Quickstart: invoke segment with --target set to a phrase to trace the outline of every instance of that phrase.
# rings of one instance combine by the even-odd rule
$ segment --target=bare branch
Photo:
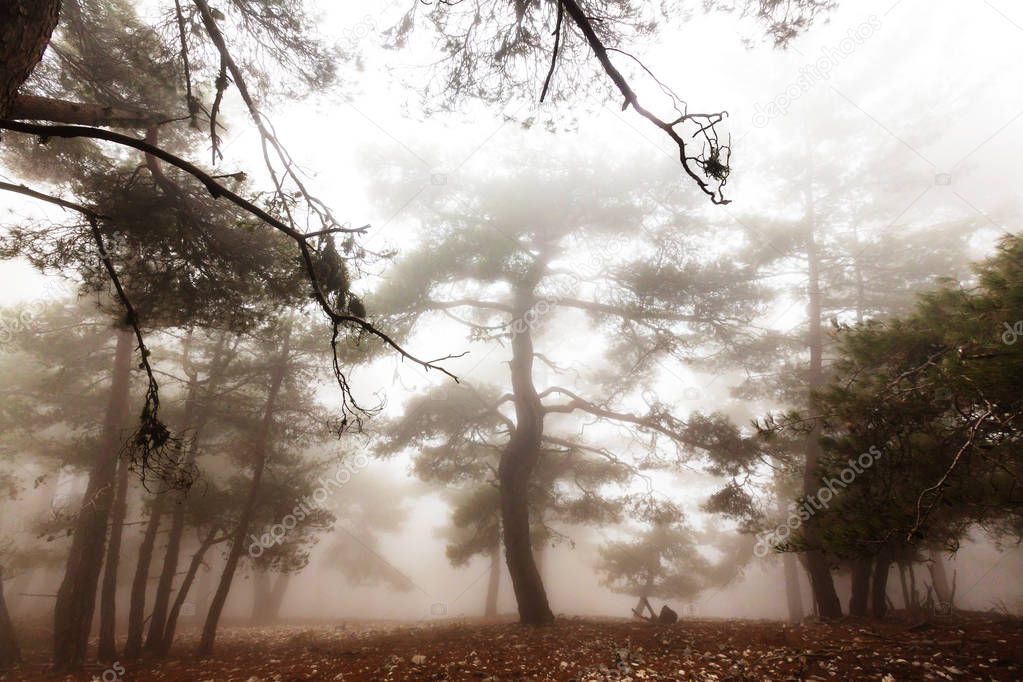
[[[675,121],[665,121],[644,107],[629,83],[611,60],[607,48],[594,29],[590,19],[576,0],[559,0],[581,32],[603,68],[624,98],[623,109],[631,105],[636,111],[666,133],[679,149],[679,158],[684,170],[711,199],[713,203],[722,205],[731,203],[721,194],[729,173],[730,146],[720,144],[712,128],[726,116],[728,112],[720,112],[713,114],[688,114],[683,111]],[[702,135],[705,142],[705,152],[699,156],[692,156],[687,149],[687,143],[674,127],[686,121],[696,122],[699,128],[694,136]],[[714,188],[695,170],[694,166],[718,183]]]

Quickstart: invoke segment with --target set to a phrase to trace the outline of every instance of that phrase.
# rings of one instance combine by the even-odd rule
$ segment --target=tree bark
[[[7,118],[18,120],[33,120],[80,125],[134,128],[147,127],[169,117],[133,109],[67,101],[24,94],[20,94],[15,99]]]
[[[84,664],[106,543],[106,528],[112,502],[114,482],[120,447],[119,427],[122,422],[120,418],[127,406],[132,352],[132,336],[130,330],[118,329],[113,374],[98,458],[92,468],[80,511],[76,520],[64,577],[57,594],[54,616],[54,665],[59,669],[78,669]]]
[[[127,511],[128,463],[122,459],[118,466],[115,496],[111,512],[110,527],[101,594],[98,656],[100,661],[111,662],[118,660],[116,638],[116,597],[118,586],[118,572],[124,525]],[[122,423],[126,423],[128,415],[124,413]]]
[[[871,558],[862,557],[854,560],[851,566],[851,595],[849,605],[849,612],[851,616],[863,617],[867,615],[869,598],[872,563]]]
[[[172,493],[176,498],[173,503],[172,520],[164,556],[164,561],[154,597],[154,606],[150,618],[149,630],[142,651],[151,652],[158,651],[164,638],[164,633],[173,585],[173,581],[176,576],[181,544],[185,525],[185,513],[187,490],[179,493]],[[188,454],[185,459],[186,468],[194,461],[196,449],[194,436],[188,447]],[[189,404],[193,403],[193,398],[189,396]],[[186,424],[191,422],[186,414]]]
[[[890,571],[891,559],[888,550],[882,550],[876,557],[872,583],[871,588],[871,607],[872,615],[877,618],[881,618],[885,616],[888,610],[887,597],[887,587],[888,575]]]
[[[500,540],[494,546],[490,554],[490,565],[487,590],[485,602],[484,616],[490,618],[497,616],[498,601],[500,580]]]
[[[4,0],[0,5],[0,119],[7,118],[13,108],[18,93],[22,86],[41,59],[58,22],[61,0]]]
[[[176,630],[176,624],[185,601],[196,576],[202,564],[203,557],[211,546],[218,542],[213,539],[216,532],[214,528],[208,534],[192,557],[189,565],[168,615],[164,630],[164,637],[157,652],[162,657],[167,655],[172,645]]]
[[[212,653],[218,624],[231,587],[232,581],[243,551],[258,499],[260,487],[271,445],[274,416],[278,395],[286,373],[290,351],[290,327],[284,333],[283,347],[278,361],[273,371],[261,422],[254,445],[253,460],[253,472],[249,493],[232,537],[231,546],[219,583],[208,612],[197,653],[201,656],[207,656]]]
[[[512,337],[511,375],[516,419],[515,428],[501,457],[498,470],[505,556],[518,606],[520,622],[524,624],[545,624],[554,620],[542,581],[534,559],[531,542],[528,497],[529,482],[540,455],[543,430],[543,407],[534,385],[532,373],[534,354],[530,328],[523,323],[523,330]],[[524,322],[533,303],[530,286],[529,295],[516,295],[515,318]]]
[[[19,646],[14,628],[7,606],[4,595],[3,578],[4,569],[0,565],[0,670],[12,667],[20,663],[21,657]]]
[[[136,658],[142,651],[144,629],[146,596],[150,568],[154,552],[155,542],[163,512],[165,496],[157,495],[152,504],[149,517],[139,552],[131,592],[128,619],[128,632],[125,647],[125,658]]]
[[[806,250],[808,262],[808,343],[810,354],[810,364],[808,378],[810,392],[822,385],[824,380],[823,371],[822,294],[820,287],[820,259],[815,240],[815,206],[812,175],[807,184],[807,241]],[[809,550],[805,552],[807,567],[814,599],[819,617],[829,619],[842,617],[841,605],[835,589],[829,565],[822,550],[814,548],[817,540],[816,520],[812,517],[804,523],[804,534]],[[815,420],[806,442],[806,459],[804,473],[804,496],[816,496],[821,485],[820,464],[821,448],[820,444],[821,426],[819,420]]]
[[[790,551],[782,554],[784,572],[788,617],[790,623],[797,623],[802,621],[804,615],[801,588],[799,580],[797,559]]]
[[[156,653],[163,649],[163,644],[167,637],[165,632],[174,580],[177,575],[182,541],[186,525],[187,497],[189,490],[170,493],[174,497],[163,565],[154,597],[154,605],[150,620],[150,624],[143,650]],[[193,431],[184,459],[184,467],[192,466],[197,456],[200,435],[207,422],[205,414],[199,414],[200,385],[198,375],[190,374],[185,406],[184,423]],[[209,373],[206,382],[205,391],[208,395],[216,390],[229,360],[225,354],[226,332],[222,332],[219,336],[211,356]],[[187,366],[192,343],[190,334],[184,348]]]

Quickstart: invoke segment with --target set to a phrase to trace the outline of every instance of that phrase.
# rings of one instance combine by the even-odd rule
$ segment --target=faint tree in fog
[[[750,377],[737,392],[744,397],[766,397],[786,405],[806,405],[809,393],[829,378],[828,358],[833,344],[826,331],[830,328],[908,311],[918,293],[965,269],[969,239],[984,226],[979,219],[942,217],[901,224],[908,200],[902,188],[920,182],[919,172],[898,142],[844,130],[842,136],[828,135],[825,131],[850,125],[846,119],[830,120],[817,116],[815,127],[795,153],[769,163],[776,176],[799,179],[795,195],[779,184],[774,207],[781,215],[741,217],[747,242],[745,259],[753,263],[776,297],[775,311],[801,301],[806,305],[806,323],[787,333],[769,328],[743,360]],[[775,488],[788,500],[815,493],[821,485],[819,436],[810,432],[800,442],[791,435],[771,444],[778,481]],[[802,562],[809,575],[817,613],[829,618],[842,615],[830,568],[837,558],[823,555],[810,540]],[[771,501],[759,508],[761,529],[778,523],[789,511]],[[791,558],[785,558],[788,591],[798,590]],[[870,567],[852,566],[857,581]],[[817,521],[813,518],[806,524],[811,536]],[[856,148],[859,153],[850,158],[849,148]]]
[[[678,599],[691,603],[704,590],[723,587],[740,574],[742,567],[752,555],[752,540],[739,535],[727,534],[738,539],[737,547],[725,547],[723,536],[710,533],[700,534],[689,525],[680,510],[670,504],[656,502],[638,508],[632,518],[641,524],[638,528],[631,524],[622,529],[627,538],[608,541],[601,547],[597,570],[602,576],[602,584],[617,593],[636,596],[638,601],[633,613],[642,618],[644,607],[650,611],[650,617],[657,616],[649,602],[649,598]],[[722,555],[717,561],[710,561],[701,550],[701,546]]]

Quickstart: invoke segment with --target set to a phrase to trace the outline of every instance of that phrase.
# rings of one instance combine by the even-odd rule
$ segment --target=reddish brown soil
[[[616,620],[562,619],[550,627],[527,628],[511,623],[452,622],[410,625],[348,625],[307,627],[229,628],[220,634],[216,655],[205,661],[191,656],[195,639],[187,635],[167,661],[122,661],[123,675],[115,668],[93,666],[76,676],[58,676],[46,671],[43,638],[27,648],[28,663],[19,670],[0,675],[0,680],[166,680],[258,682],[308,680],[803,680],[1023,680],[1023,622],[973,614],[918,623],[910,621],[850,621],[787,626],[773,622],[728,620],[686,620],[670,626]]]

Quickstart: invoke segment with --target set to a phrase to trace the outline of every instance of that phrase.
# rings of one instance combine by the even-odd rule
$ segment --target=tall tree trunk
[[[145,615],[145,606],[149,575],[157,535],[166,499],[164,495],[157,495],[152,503],[149,517],[140,547],[131,590],[128,619],[128,629],[125,647],[125,658],[136,658],[142,650]]]
[[[290,353],[290,325],[284,334],[282,351],[273,371],[261,422],[254,445],[253,456],[253,472],[249,492],[231,540],[231,546],[222,574],[207,615],[198,649],[198,655],[207,656],[212,652],[215,641],[217,626],[229,593],[236,569],[241,557],[255,510],[271,444],[274,416],[278,395],[286,372]]]
[[[511,375],[516,417],[515,428],[501,457],[498,470],[505,556],[518,606],[520,622],[524,624],[545,624],[554,620],[543,584],[533,556],[530,529],[528,493],[531,476],[540,456],[543,427],[543,407],[532,380],[533,348],[530,328],[524,324],[524,329],[512,337]],[[516,319],[525,321],[532,304],[532,296],[520,296],[515,307]]]
[[[810,363],[808,378],[809,388],[811,392],[824,383],[823,369],[822,294],[820,287],[820,258],[815,239],[815,205],[813,189],[813,179],[812,174],[807,184],[807,240],[806,251],[808,262],[808,311]],[[811,548],[806,553],[806,562],[818,615],[827,619],[842,617],[841,605],[835,589],[828,561],[821,550],[814,548],[818,537],[816,519],[812,516],[804,524],[804,537]],[[804,496],[816,496],[821,486],[820,462],[821,450],[820,442],[821,428],[819,420],[814,420],[813,427],[806,441],[806,459],[804,473]]]
[[[877,618],[884,617],[887,613],[888,609],[887,602],[887,583],[890,570],[891,560],[889,551],[883,548],[876,557],[872,583],[871,588],[871,611],[873,616]]]
[[[256,569],[253,575],[253,583],[254,597],[252,619],[254,623],[264,625],[276,622],[278,618],[284,595],[291,578],[291,573],[279,573],[275,577],[267,571]]]
[[[782,554],[784,572],[788,617],[790,623],[797,623],[802,621],[804,615],[801,590],[798,571],[798,562],[796,556],[788,551]]]
[[[208,549],[216,543],[214,536],[218,530],[212,528],[192,557],[185,575],[179,588],[169,612],[164,630],[164,638],[157,653],[162,657],[167,655],[172,645],[176,630],[176,626],[181,611],[196,576],[202,564],[202,560]]]
[[[274,582],[270,597],[269,616],[272,622],[277,622],[280,617],[280,612],[287,589],[290,584],[293,573],[283,573],[278,575]]]
[[[497,616],[498,601],[500,580],[500,540],[495,544],[490,553],[490,565],[487,590],[485,602],[484,616],[490,618]]]
[[[4,568],[0,565],[0,670],[17,665],[21,659],[20,650],[12,621],[10,617],[4,595],[3,578]]]
[[[869,557],[860,557],[853,561],[851,567],[851,595],[849,605],[849,615],[862,617],[867,615],[868,608],[872,562]]]
[[[214,553],[210,558],[209,562],[200,567],[201,571],[198,577],[197,592],[195,600],[196,611],[193,617],[198,618],[200,608],[205,609],[212,601],[211,597],[213,592],[214,577],[221,568],[222,558],[219,553]]]
[[[7,118],[11,112],[17,95],[23,84],[40,61],[58,22],[61,0],[4,0],[0,5],[0,118]]]
[[[939,551],[934,550],[930,550],[929,555],[928,569],[937,600],[941,603],[951,605],[952,597],[952,593],[943,559]]]
[[[117,342],[112,379],[98,457],[92,468],[80,511],[76,520],[64,577],[57,594],[54,617],[54,664],[59,669],[75,669],[84,664],[106,543],[107,523],[112,502],[115,475],[120,447],[119,427],[128,399],[133,337],[129,330],[118,329]]]
[[[154,606],[150,618],[150,624],[143,651],[159,652],[166,638],[165,630],[173,589],[173,581],[177,575],[180,551],[186,524],[187,498],[189,490],[172,492],[171,524],[168,534],[164,560],[154,597]],[[201,389],[198,374],[189,374],[189,384],[185,405],[184,424],[193,431],[184,458],[184,464],[186,468],[193,464],[198,454],[198,446],[200,435],[208,420],[205,412],[201,411],[199,406]],[[223,332],[219,335],[211,357],[209,374],[206,381],[205,394],[212,394],[217,388],[227,365],[230,361],[225,349],[227,333]],[[192,338],[191,331],[184,345],[186,364],[191,353]]]
[[[251,619],[254,624],[264,624],[268,622],[268,606],[270,598],[270,574],[261,568],[254,568],[252,577],[253,599]]]
[[[911,598],[909,588],[906,579],[906,562],[898,561],[897,566],[901,591],[905,609],[908,611],[912,609],[915,605],[915,600]]]
[[[917,608],[920,604],[919,594],[917,589],[914,566],[913,562],[908,562],[907,567],[909,578],[911,604],[912,608]]]
[[[181,543],[184,532],[187,490],[168,493],[174,495],[171,525],[168,535],[163,565],[154,596],[154,606],[150,618],[150,623],[143,650],[149,652],[158,651],[164,638],[164,633],[174,578],[176,577]],[[188,466],[195,460],[196,442],[194,436],[188,447],[188,453],[185,458],[184,467]],[[186,423],[190,423],[187,416]],[[190,397],[189,404],[193,403]]]
[[[127,461],[121,460],[118,467],[115,497],[111,512],[109,538],[105,562],[100,607],[100,623],[98,649],[98,656],[101,661],[112,662],[118,659],[116,639],[116,597],[118,586],[118,572],[124,525],[126,517],[129,467]],[[125,414],[122,423],[127,422],[127,414]]]

